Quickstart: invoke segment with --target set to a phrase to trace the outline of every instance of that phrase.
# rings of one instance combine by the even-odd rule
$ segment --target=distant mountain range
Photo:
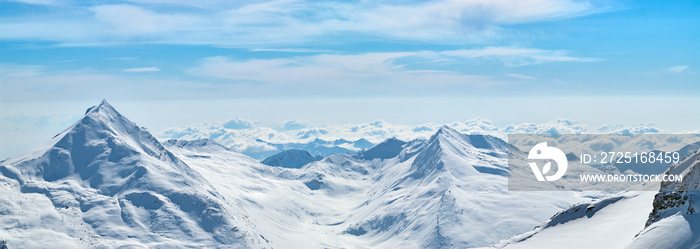
[[[330,141],[317,138],[307,143],[285,143],[277,144],[264,141],[258,138],[256,142],[265,144],[276,149],[275,150],[257,151],[244,152],[244,154],[259,160],[262,160],[270,156],[286,150],[301,150],[309,152],[313,156],[318,156],[325,157],[333,154],[352,153],[371,148],[374,144],[363,138],[353,141],[341,139]]]

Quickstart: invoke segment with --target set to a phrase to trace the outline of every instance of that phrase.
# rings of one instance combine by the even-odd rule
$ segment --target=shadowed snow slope
[[[629,192],[587,203],[578,204],[558,213],[547,222],[539,226],[532,231],[515,236],[498,244],[497,248],[540,248],[544,249],[567,248],[622,248],[629,243],[644,226],[646,216],[652,208],[651,202],[654,197],[655,192],[651,191],[641,192]]]
[[[700,152],[696,151],[693,154],[667,170],[665,174],[680,174],[685,176],[681,182],[665,182],[660,184],[660,192],[648,191],[659,189],[659,183],[639,186],[647,192],[629,192],[588,203],[579,204],[559,213],[542,225],[529,232],[518,235],[503,241],[495,246],[499,248],[666,248],[700,248],[700,219],[697,214],[700,185]]]
[[[104,101],[99,105],[88,109],[84,117],[68,129],[54,137],[49,143],[17,158],[3,162],[0,166],[1,177],[0,220],[0,237],[7,239],[12,247],[39,248],[56,245],[63,247],[91,247],[102,245],[113,247],[124,245],[153,247],[168,246],[207,247],[219,245],[262,247],[266,244],[239,209],[225,204],[223,198],[206,179],[168,151],[148,132],[132,123]]]
[[[269,157],[262,161],[263,164],[271,166],[277,166],[287,168],[300,168],[305,165],[311,162],[319,160],[323,158],[319,156],[315,157],[308,152],[303,150],[287,150]]]
[[[379,144],[373,147],[368,150],[358,153],[358,157],[367,160],[371,160],[376,158],[379,159],[386,159],[395,157],[399,155],[404,148],[405,142],[395,138],[390,138]]]

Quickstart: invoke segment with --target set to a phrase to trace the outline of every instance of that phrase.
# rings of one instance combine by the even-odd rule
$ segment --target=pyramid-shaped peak
[[[358,153],[359,157],[366,160],[369,160],[377,158],[384,159],[392,158],[398,156],[404,148],[405,142],[398,139],[394,137],[392,137],[380,143],[373,147],[368,150]]]
[[[105,100],[107,99],[103,99],[99,105],[93,106],[87,109],[85,115],[87,115],[90,113],[100,113],[112,115],[115,114],[120,114]]]
[[[460,132],[446,125],[443,125],[442,127],[438,129],[438,130],[431,138],[431,140],[441,136],[444,137],[444,136],[453,137],[460,137],[464,135],[460,133]]]
[[[141,128],[121,114],[104,99],[100,104],[87,109],[85,116],[78,121],[73,127],[69,128],[69,130],[78,129],[85,129],[95,131],[105,131],[110,130],[112,134],[120,134],[123,136],[129,136],[144,129]]]
[[[435,143],[439,144],[446,143],[452,143],[456,142],[478,148],[487,149],[491,149],[498,148],[499,150],[507,148],[507,143],[500,139],[489,135],[470,135],[464,134],[446,125],[444,125],[430,138],[429,143]]]
[[[443,125],[442,127],[438,129],[437,133],[439,134],[452,133],[457,133],[459,132],[452,128],[447,125]]]

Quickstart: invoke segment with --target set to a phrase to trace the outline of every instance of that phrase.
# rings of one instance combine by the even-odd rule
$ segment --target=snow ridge
[[[18,160],[5,161],[0,167],[7,190],[1,192],[9,199],[22,198],[31,193],[43,195],[40,201],[47,201],[57,210],[51,214],[52,219],[72,220],[72,224],[87,223],[86,233],[77,233],[52,220],[42,221],[40,226],[14,230],[15,241],[25,241],[25,247],[36,247],[30,243],[42,243],[21,237],[45,227],[54,227],[53,232],[60,233],[73,248],[85,242],[89,235],[117,245],[164,246],[208,246],[224,244],[259,246],[264,246],[265,242],[246,219],[244,214],[225,205],[221,196],[205,178],[167,150],[146,130],[137,126],[120,114],[105,101],[89,109],[84,117],[68,129],[55,137],[47,148],[23,156]],[[3,210],[21,220],[29,218],[13,210]]]

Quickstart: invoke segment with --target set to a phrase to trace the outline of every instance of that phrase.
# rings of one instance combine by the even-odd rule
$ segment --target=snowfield
[[[334,154],[321,159],[299,151],[283,152],[267,161],[267,165],[208,139],[158,141],[146,130],[127,120],[104,100],[100,105],[88,109],[83,118],[45,144],[15,158],[0,162],[0,238],[7,240],[9,248],[369,248],[462,248],[495,246],[501,248],[622,248],[664,248],[693,248],[699,241],[695,190],[700,179],[696,153],[670,170],[692,174],[681,184],[661,186],[662,191],[630,192],[616,194],[555,191],[508,191],[507,152],[510,146],[499,138],[487,135],[466,135],[444,126],[429,138],[409,141],[389,139],[357,154]],[[644,186],[657,191],[660,186]]]

